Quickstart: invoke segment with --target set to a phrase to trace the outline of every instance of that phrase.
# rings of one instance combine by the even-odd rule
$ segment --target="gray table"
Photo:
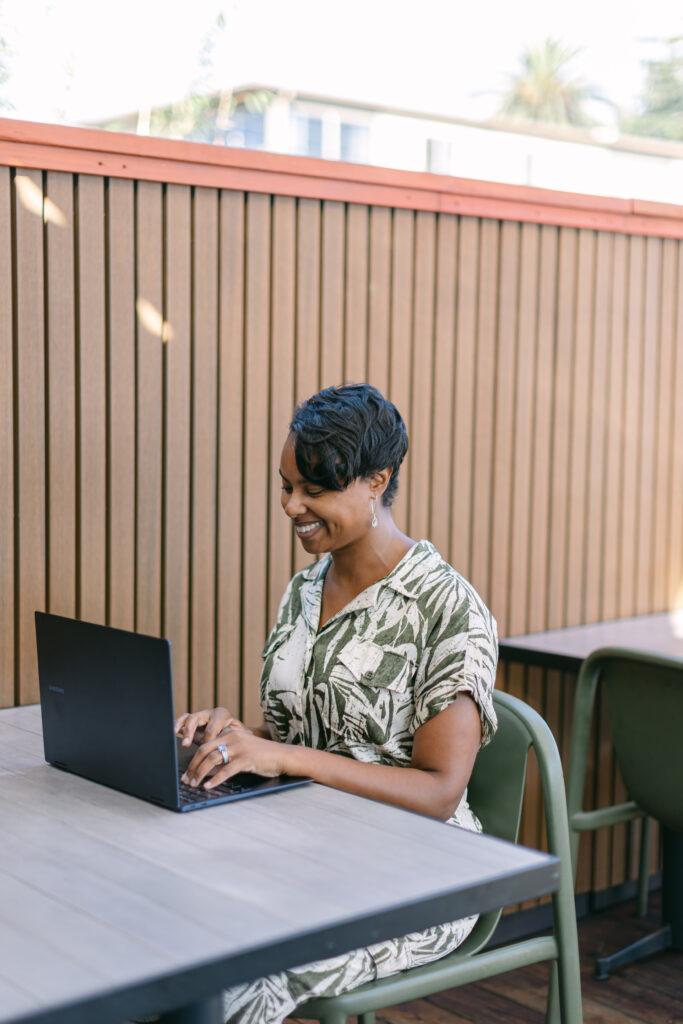
[[[129,1017],[184,1007],[198,1019],[213,1019],[222,987],[368,943],[553,891],[558,887],[558,862],[552,857],[455,828],[421,816],[315,785],[180,816],[50,767],[43,760],[38,707],[0,711],[0,811],[3,822],[0,863],[0,1022],[47,1024],[114,1024]]]
[[[571,627],[506,638],[500,642],[500,656],[503,660],[578,673],[582,662],[591,652],[600,648],[612,646],[651,651],[662,655],[683,657],[683,610],[678,610]]]

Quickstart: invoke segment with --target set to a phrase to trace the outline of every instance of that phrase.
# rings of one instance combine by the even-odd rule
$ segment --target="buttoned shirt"
[[[367,762],[401,766],[410,764],[415,731],[465,692],[474,700],[479,710],[483,746],[497,727],[492,698],[497,658],[496,621],[472,586],[440,556],[431,543],[423,539],[414,545],[388,575],[367,588],[319,628],[324,577],[331,563],[330,554],[296,574],[290,582],[280,605],[277,620],[264,648],[260,692],[264,716],[272,734],[283,742],[307,745]],[[476,830],[481,828],[464,798],[449,822]]]

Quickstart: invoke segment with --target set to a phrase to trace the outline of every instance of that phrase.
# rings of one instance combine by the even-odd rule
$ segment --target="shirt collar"
[[[317,632],[320,617],[322,589],[325,575],[331,561],[331,555],[327,554],[318,561],[313,563],[302,571],[302,576],[304,581],[300,589],[301,611],[308,628],[313,632]]]
[[[375,605],[382,588],[387,587],[409,598],[416,598],[420,594],[425,576],[433,570],[441,561],[439,554],[428,540],[420,540],[408,551],[388,575],[365,589],[344,608],[344,614],[358,611]],[[300,592],[302,614],[309,628],[316,632],[319,623],[322,589],[325,575],[331,562],[331,555],[327,554],[322,559],[303,570],[303,583]]]
[[[428,574],[441,563],[441,557],[431,543],[426,540],[420,540],[408,551],[389,575],[379,582],[381,586],[387,586],[399,593],[410,598],[417,598],[422,590],[423,581]]]

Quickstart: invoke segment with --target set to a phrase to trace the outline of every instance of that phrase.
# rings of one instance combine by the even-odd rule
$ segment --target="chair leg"
[[[551,960],[546,1017],[546,1024],[561,1024],[561,1017],[559,993],[559,984],[558,965],[556,960]]]
[[[583,1016],[578,951],[565,953],[564,961],[560,959],[551,961],[551,966],[546,1014],[546,1024],[583,1024]]]
[[[374,1011],[368,1011],[368,1012],[360,1014],[357,1019],[359,1024],[375,1024],[375,1015]]]
[[[563,913],[555,912],[555,933],[558,954],[557,959],[552,961],[548,1008],[548,1020],[554,1024],[582,1024],[583,1020],[579,955],[574,900],[570,879],[566,878],[561,884],[560,891],[553,896],[553,900],[562,908]]]
[[[647,911],[649,891],[649,863],[653,822],[650,817],[644,817],[642,821],[639,860],[638,887],[637,892],[637,914],[640,918],[647,916]]]

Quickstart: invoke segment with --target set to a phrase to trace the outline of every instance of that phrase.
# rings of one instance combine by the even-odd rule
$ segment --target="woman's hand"
[[[288,745],[262,738],[243,728],[228,727],[211,740],[206,740],[198,749],[182,777],[182,781],[193,786],[198,786],[203,783],[205,789],[211,789],[241,772],[249,772],[268,777],[273,777],[287,773],[287,757]],[[227,764],[222,753],[218,748],[221,745],[225,745],[228,758]]]
[[[230,711],[222,707],[212,708],[193,713],[186,713],[180,716],[175,722],[174,731],[177,736],[182,738],[182,746],[189,746],[194,742],[210,743],[225,729],[231,729],[248,731],[241,721],[233,716]]]

